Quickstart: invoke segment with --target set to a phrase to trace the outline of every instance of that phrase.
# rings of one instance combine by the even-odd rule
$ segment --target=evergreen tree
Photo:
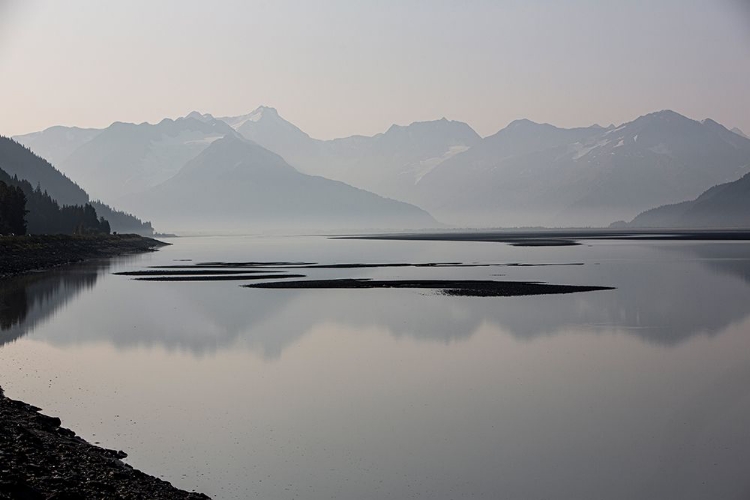
[[[39,186],[33,189],[29,182],[10,176],[0,168],[0,234],[25,234],[27,230],[33,234],[65,234],[110,233],[109,223],[103,217],[99,217],[94,207],[90,204],[60,206],[50,195]]]
[[[9,185],[0,180],[0,233],[22,235],[26,233],[26,222],[25,218],[27,213],[26,206],[26,196],[20,187]]]

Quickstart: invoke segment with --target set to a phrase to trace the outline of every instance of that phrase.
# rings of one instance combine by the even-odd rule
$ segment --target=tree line
[[[25,220],[27,212],[26,207],[26,197],[23,191],[20,187],[7,185],[5,182],[0,181],[0,234],[25,234],[27,225]]]
[[[102,215],[110,224],[112,230],[125,233],[135,233],[145,235],[152,235],[154,231],[150,223],[142,221],[133,215],[118,211],[98,201],[91,201],[88,195],[83,189],[43,158],[32,152],[29,148],[18,143],[14,140],[0,135],[0,169],[8,175],[2,177],[7,185],[13,185],[11,181],[14,176],[27,181],[33,186],[41,185],[50,197],[57,202],[61,210],[66,206],[77,206],[84,207],[89,203],[101,219]],[[28,228],[29,232],[51,231],[56,232],[64,230],[70,225],[65,223],[63,228],[54,223],[45,223],[44,227],[32,226]],[[32,212],[30,216],[35,217],[33,208],[27,207]],[[90,227],[91,220],[83,226]],[[89,220],[90,216],[82,215]],[[47,217],[54,219],[55,215]],[[28,195],[28,189],[24,192]],[[69,218],[74,216],[68,214]]]
[[[98,217],[96,210],[91,204],[61,206],[47,192],[42,190],[39,184],[34,189],[28,181],[20,180],[17,176],[11,177],[4,171],[0,169],[0,233],[21,235],[26,233],[35,234],[71,234],[100,233],[109,234],[110,226],[108,221],[102,217]]]

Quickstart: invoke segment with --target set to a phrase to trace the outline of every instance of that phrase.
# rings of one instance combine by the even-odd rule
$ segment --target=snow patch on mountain
[[[231,117],[222,117],[218,119],[223,121],[236,130],[238,130],[249,122],[256,123],[260,122],[265,117],[270,117],[273,115],[278,115],[275,109],[267,106],[260,106],[248,114]]]
[[[572,148],[574,149],[575,153],[572,160],[577,160],[587,155],[596,149],[601,148],[612,142],[608,139],[604,139],[597,142],[593,144],[585,145],[579,142],[572,144]]]
[[[137,192],[152,187],[165,181],[175,175],[186,162],[196,156],[215,141],[222,138],[225,134],[217,134],[204,135],[200,132],[182,131],[173,137],[162,133],[160,138],[151,142],[148,152],[144,157],[139,170],[134,171],[131,191],[127,182],[125,192]]]
[[[414,175],[414,185],[418,184],[421,179],[433,169],[446,160],[456,155],[467,151],[471,147],[464,145],[457,145],[455,146],[451,146],[448,151],[444,153],[441,157],[431,158],[420,161],[416,168],[403,172]]]

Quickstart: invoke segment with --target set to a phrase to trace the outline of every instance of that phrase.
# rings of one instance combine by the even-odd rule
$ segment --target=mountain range
[[[261,106],[251,114],[238,117],[225,117],[220,119],[231,125],[243,136],[280,155],[302,172],[338,180],[386,196],[410,201],[411,192],[420,178],[445,159],[467,150],[481,140],[480,136],[465,123],[443,119],[429,122],[416,122],[406,126],[393,125],[386,132],[371,136],[354,136],[326,141],[314,139],[281,117],[275,109]]]
[[[526,120],[516,121],[471,149],[440,164],[419,182],[413,201],[447,222],[475,221],[478,225],[605,225],[616,219],[630,219],[643,210],[659,205],[693,198],[712,185],[735,180],[750,170],[750,140],[731,132],[712,120],[694,121],[671,111],[663,111],[644,116],[620,126],[604,128],[598,126],[576,129],[563,129]]]
[[[166,193],[160,184],[175,185],[178,172],[221,137],[240,136],[282,157],[286,165],[304,174],[323,177],[422,207],[443,222],[470,227],[538,225],[555,226],[608,225],[612,220],[629,219],[652,207],[693,199],[712,186],[736,180],[750,170],[750,141],[737,129],[731,131],[712,120],[697,121],[667,110],[646,115],[618,126],[593,126],[569,129],[518,119],[493,135],[482,138],[467,124],[445,119],[394,126],[375,136],[354,136],[326,141],[315,139],[281,117],[274,108],[262,106],[245,115],[220,117],[194,112],[175,120],[166,119],[156,125],[116,123],[103,130],[55,128],[15,139],[59,161],[60,169],[97,195],[145,214],[133,201],[148,198],[135,196],[157,188]]]

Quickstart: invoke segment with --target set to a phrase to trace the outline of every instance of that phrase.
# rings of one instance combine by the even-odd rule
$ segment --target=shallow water
[[[220,499],[483,498],[746,498],[750,493],[750,319],[750,244],[738,242],[644,242],[596,241],[573,247],[514,247],[499,243],[337,240],[318,237],[178,238],[160,252],[81,266],[4,284],[0,339],[0,383],[8,395],[42,407],[88,440],[129,453],[129,463],[186,489],[196,489]],[[517,297],[448,297],[429,290],[395,289],[319,290],[243,289],[238,281],[148,282],[112,273],[208,262],[274,261],[313,262],[320,264],[377,263],[581,264],[550,266],[308,268],[292,270],[314,280],[335,278],[509,280],[617,287],[613,290],[558,295]]]

